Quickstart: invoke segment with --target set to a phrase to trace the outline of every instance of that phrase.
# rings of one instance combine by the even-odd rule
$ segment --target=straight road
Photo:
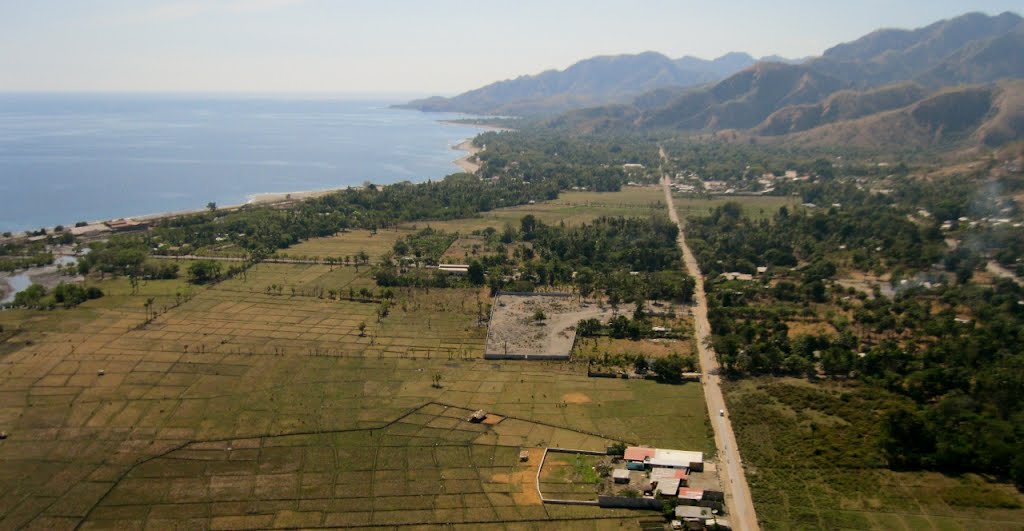
[[[727,517],[733,529],[742,531],[759,529],[755,512],[730,419],[720,385],[720,367],[710,342],[710,327],[707,317],[707,303],[704,290],[704,282],[697,261],[685,241],[684,228],[674,207],[669,178],[663,171],[662,184],[670,218],[679,228],[678,244],[683,254],[685,266],[696,282],[694,298],[695,304],[693,311],[695,327],[695,334],[708,410],[712,423],[720,462],[719,471],[726,497]],[[661,155],[664,160],[666,155],[662,149]]]

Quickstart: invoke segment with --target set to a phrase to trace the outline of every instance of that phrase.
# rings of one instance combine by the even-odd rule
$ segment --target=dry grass
[[[355,257],[360,251],[366,252],[370,257],[372,262],[377,262],[380,256],[388,252],[398,240],[408,235],[410,231],[400,230],[382,230],[375,233],[367,230],[352,230],[325,238],[317,238],[305,241],[288,248],[278,254],[286,254],[290,257],[316,257],[323,259],[330,257],[335,258]]]
[[[134,294],[123,279],[100,283],[107,296],[71,310],[0,312],[0,322],[8,332],[0,340],[0,429],[10,435],[0,443],[0,528],[176,528],[293,527],[460,522],[468,529],[506,521],[560,529],[634,527],[638,514],[583,508],[540,507],[516,477],[528,468],[518,463],[518,449],[551,446],[603,449],[609,439],[688,447],[711,446],[700,387],[659,385],[652,382],[587,378],[584,368],[570,363],[483,362],[484,329],[477,326],[479,296],[484,306],[492,302],[476,290],[396,290],[389,316],[377,322],[378,304],[331,300],[323,291],[373,286],[366,269],[260,263],[244,276],[207,288],[189,288],[181,281],[147,282]],[[334,242],[307,242],[307,254],[353,253],[349,234]],[[497,411],[505,419],[496,424],[471,427],[463,420],[471,409]],[[153,296],[160,315],[145,327],[145,300]],[[177,294],[189,290],[192,298],[179,304]],[[491,479],[502,473],[510,476],[506,484]],[[271,285],[281,286],[280,296],[266,292]],[[585,394],[591,402],[562,398]],[[441,375],[441,388],[432,386],[434,374]],[[630,192],[633,201],[642,201],[642,192]],[[385,247],[383,237],[365,238]],[[613,211],[603,206],[586,215]],[[365,336],[357,328],[366,321]]]

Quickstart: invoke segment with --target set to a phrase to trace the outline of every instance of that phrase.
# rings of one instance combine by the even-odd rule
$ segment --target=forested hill
[[[526,75],[513,79],[498,82],[449,98],[435,97],[409,102],[405,107],[426,111],[453,111],[480,114],[522,115],[565,111],[569,109],[615,103],[628,103],[634,97],[645,92],[667,87],[690,87],[717,81],[754,64],[756,60],[746,53],[730,53],[711,61],[689,56],[674,60],[654,51],[632,55],[600,56],[581,61],[564,70],[551,70],[535,75]]]

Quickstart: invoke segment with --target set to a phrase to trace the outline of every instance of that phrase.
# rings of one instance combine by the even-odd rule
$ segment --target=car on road
[[[722,409],[720,409],[719,412],[720,417],[724,417],[724,410]]]

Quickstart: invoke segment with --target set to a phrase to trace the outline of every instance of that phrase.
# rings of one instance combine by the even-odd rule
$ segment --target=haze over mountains
[[[812,144],[840,143],[873,146],[896,142],[922,146],[954,142],[994,144],[1020,139],[1024,126],[1024,84],[1012,80],[1024,79],[1024,18],[1009,12],[994,16],[972,13],[912,30],[883,29],[826,50],[821,57],[785,62],[774,57],[756,61],[748,54],[734,53],[709,61],[689,57],[673,60],[654,52],[637,55],[598,57],[582,61],[563,71],[555,71],[499,82],[450,98],[432,98],[411,102],[410,107],[430,111],[458,111],[478,114],[551,115],[546,124],[586,132],[635,130],[728,131],[721,137],[744,141],[789,141]]]
[[[485,114],[525,115],[565,111],[570,109],[618,102],[627,103],[637,96],[646,92],[666,87],[685,88],[717,81],[756,63],[756,59],[745,53],[735,52],[710,60],[687,56],[673,60],[655,51],[632,55],[600,56],[578,62],[564,70],[549,70],[536,75],[525,75],[514,79],[496,82],[451,98],[434,97],[410,102],[407,107],[427,111],[450,111]],[[773,55],[772,60],[786,60]]]

